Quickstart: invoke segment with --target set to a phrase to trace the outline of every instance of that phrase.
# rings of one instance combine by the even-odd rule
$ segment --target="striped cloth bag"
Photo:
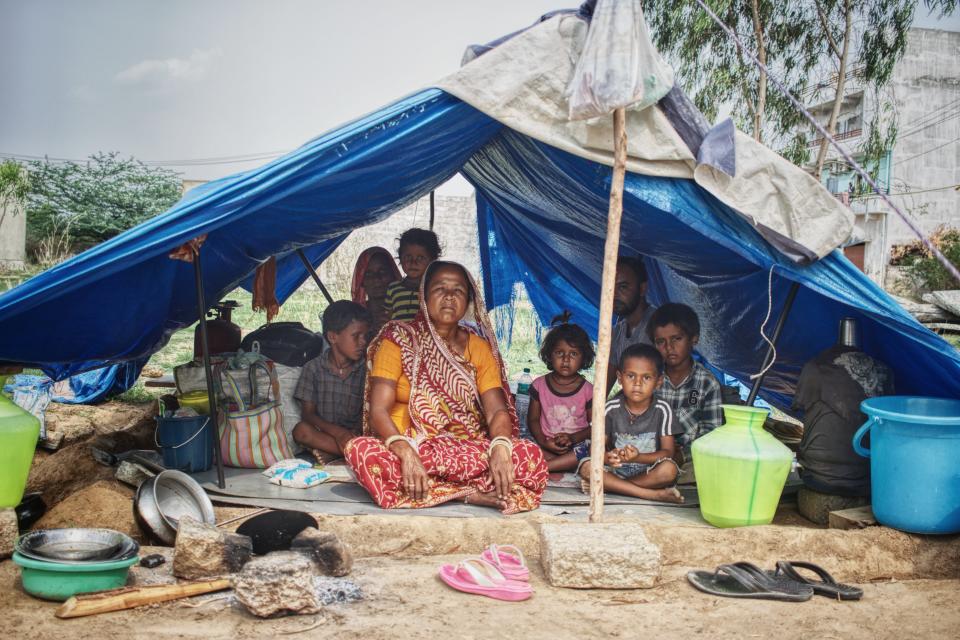
[[[283,424],[283,418],[279,402],[279,382],[275,369],[264,362],[258,362],[251,365],[247,371],[250,382],[250,399],[245,399],[234,377],[240,372],[228,370],[225,366],[217,369],[223,390],[232,400],[220,414],[220,445],[223,462],[228,466],[244,468],[267,468],[281,460],[294,457]],[[257,395],[257,368],[265,369],[269,375],[271,388],[266,401],[254,406]]]

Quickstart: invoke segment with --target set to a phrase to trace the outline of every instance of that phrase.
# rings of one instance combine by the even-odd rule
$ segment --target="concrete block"
[[[125,460],[118,465],[115,475],[117,480],[133,487],[139,487],[142,482],[154,476],[154,474],[140,465],[136,463]]]
[[[799,513],[816,524],[825,525],[829,523],[829,513],[871,504],[868,497],[850,497],[825,494],[803,487],[798,492],[798,509]]]
[[[591,524],[570,523],[566,524],[542,524],[540,530],[541,561],[548,581],[555,587],[621,589],[654,587],[660,575],[661,557],[659,547],[649,541],[640,527],[632,523],[601,523]]]
[[[18,520],[16,514],[15,509],[11,508],[0,509],[0,560],[10,557],[13,553],[15,542],[19,534],[18,527]]]

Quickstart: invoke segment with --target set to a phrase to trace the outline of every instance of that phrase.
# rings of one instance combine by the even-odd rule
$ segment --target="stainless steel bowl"
[[[66,564],[86,564],[127,559],[136,555],[139,550],[139,545],[127,535],[113,530],[92,528],[65,528],[32,531],[18,538],[14,548],[23,556],[41,561],[51,561]]]
[[[142,482],[137,490],[134,503],[135,514],[145,530],[162,543],[172,546],[175,542],[176,532],[164,519],[159,510],[155,497],[153,488],[156,480],[156,476]]]
[[[212,503],[206,493],[200,485],[188,475],[180,471],[168,470],[157,475],[154,480],[153,491],[160,515],[171,528],[176,530],[181,518],[188,516],[199,522],[215,525],[215,517]]]

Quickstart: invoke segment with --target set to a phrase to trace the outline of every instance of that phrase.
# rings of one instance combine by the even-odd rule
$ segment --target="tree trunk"
[[[850,0],[846,0],[844,4],[845,18],[845,28],[842,47],[840,54],[838,76],[834,101],[831,113],[826,129],[831,137],[835,132],[836,124],[844,98],[846,73],[852,37],[853,12]],[[824,137],[820,144],[817,159],[814,177],[820,182],[822,170],[824,164],[829,143],[828,139]]]
[[[765,107],[765,99],[768,81],[767,74],[760,68],[760,75],[758,81],[756,107],[754,111],[753,135],[757,142],[762,142],[763,123]],[[758,0],[752,0],[751,5],[751,10],[755,37],[757,42],[757,58],[765,67],[767,62],[764,36],[760,21]]]

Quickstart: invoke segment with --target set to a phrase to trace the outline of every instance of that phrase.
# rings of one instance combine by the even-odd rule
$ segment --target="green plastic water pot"
[[[733,405],[723,405],[725,424],[694,441],[691,448],[702,517],[716,527],[735,527],[771,523],[792,464],[793,454],[787,447],[762,428],[768,413],[766,409]]]
[[[0,402],[0,508],[9,508],[16,507],[22,498],[34,452],[40,434],[40,424],[38,419],[12,402]]]

